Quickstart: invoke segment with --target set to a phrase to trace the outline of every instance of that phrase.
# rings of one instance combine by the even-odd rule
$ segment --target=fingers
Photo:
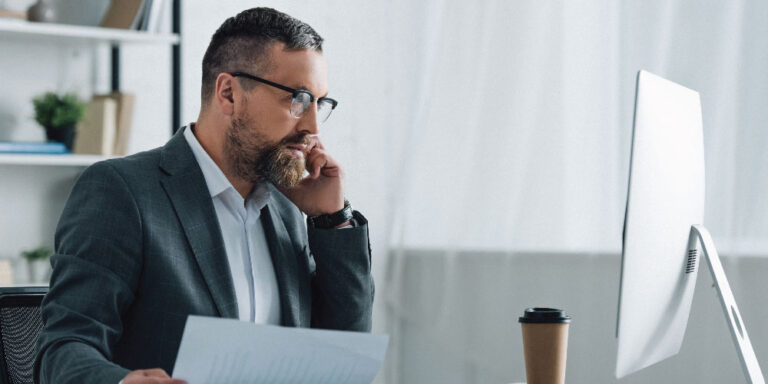
[[[151,377],[166,378],[170,378],[170,377],[167,373],[167,372],[162,369],[158,368],[153,369],[141,370],[140,371],[144,377]]]
[[[172,379],[163,369],[155,368],[156,369],[137,370],[130,373],[124,378],[123,383],[126,384],[187,384],[186,381],[179,379]]]
[[[310,179],[316,179],[321,175],[327,177],[342,177],[343,173],[339,164],[323,149],[316,147],[308,154],[306,162],[307,171],[310,173]]]
[[[164,378],[151,377],[147,377],[138,381],[124,382],[124,384],[163,384],[187,384],[187,382],[183,380],[178,379]]]
[[[306,168],[310,175],[310,179],[316,179],[319,175],[319,171],[323,164],[319,164],[318,159],[318,150],[325,150],[318,136],[310,136],[309,141],[308,148],[306,156]]]
[[[309,172],[312,179],[317,179],[319,176],[322,169],[327,166],[330,158],[323,149],[319,149],[315,146],[308,154],[306,163],[308,172]]]
[[[308,146],[310,151],[316,147],[320,149],[325,149],[324,145],[323,145],[318,136],[310,136],[310,140]]]
[[[310,175],[310,179],[316,179],[321,175],[328,177],[341,177],[343,173],[339,165],[331,156],[327,154],[325,147],[317,136],[311,136],[309,146],[308,144],[309,149],[306,160],[306,168]]]
[[[123,384],[187,384],[187,382],[183,380],[179,379],[164,378],[154,377],[140,377],[136,378],[127,378],[122,381]]]

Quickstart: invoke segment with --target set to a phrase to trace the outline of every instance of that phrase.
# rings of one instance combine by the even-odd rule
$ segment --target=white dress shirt
[[[194,123],[185,130],[184,135],[201,169],[212,199],[222,235],[234,285],[238,306],[240,320],[258,323],[279,325],[281,321],[281,313],[278,286],[263,226],[260,218],[261,210],[267,203],[271,193],[265,184],[257,184],[246,200],[234,188],[224,174],[196,139],[193,131]]]

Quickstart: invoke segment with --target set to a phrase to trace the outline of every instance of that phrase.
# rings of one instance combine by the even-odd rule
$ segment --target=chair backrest
[[[40,307],[43,298],[49,287],[1,287],[0,292],[0,384],[33,384],[33,366],[35,357],[37,340],[43,328]]]

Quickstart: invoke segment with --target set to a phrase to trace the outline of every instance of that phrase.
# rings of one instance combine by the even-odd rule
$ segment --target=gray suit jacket
[[[85,170],[74,187],[57,226],[50,290],[42,305],[44,329],[39,339],[35,368],[35,381],[41,383],[118,383],[130,370],[160,367],[171,373],[187,316],[191,314],[236,318],[238,311],[231,275],[220,230],[212,201],[201,171],[180,130],[164,147],[123,158],[97,163]],[[354,213],[361,226],[340,230],[306,229],[301,213],[285,196],[272,187],[272,196],[261,215],[279,287],[283,325],[361,331],[370,331],[374,287],[370,272],[370,253],[367,222],[358,212]]]

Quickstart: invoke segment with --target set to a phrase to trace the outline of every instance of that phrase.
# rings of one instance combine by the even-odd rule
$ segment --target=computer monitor
[[[703,225],[705,181],[704,176],[704,149],[700,98],[697,92],[645,71],[638,71],[628,193],[625,216],[617,330],[618,345],[616,376],[620,378],[677,354],[680,350],[688,320],[697,276],[700,252],[706,258],[718,289],[722,306],[736,344],[747,381],[751,383],[765,383],[740,315],[710,236]]]

